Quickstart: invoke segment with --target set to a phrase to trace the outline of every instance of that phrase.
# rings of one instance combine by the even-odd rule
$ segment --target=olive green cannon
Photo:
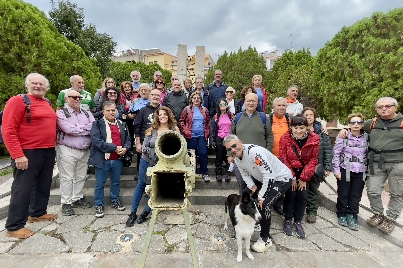
[[[174,131],[166,131],[157,138],[155,145],[155,153],[158,158],[157,163],[152,167],[148,167],[146,175],[151,177],[151,185],[147,185],[145,192],[150,196],[148,203],[152,210],[152,216],[150,221],[140,262],[138,267],[144,267],[146,260],[157,215],[160,210],[182,210],[188,238],[189,246],[191,252],[194,267],[199,267],[194,245],[187,208],[194,210],[187,198],[191,193],[195,185],[195,157],[194,150],[187,150],[187,144],[185,138],[180,134]]]

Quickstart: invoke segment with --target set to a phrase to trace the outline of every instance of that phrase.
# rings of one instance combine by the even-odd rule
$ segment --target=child
[[[346,138],[345,139],[337,137],[334,147],[334,154],[332,162],[333,166],[333,173],[337,179],[338,193],[337,204],[336,206],[339,225],[347,226],[352,230],[358,230],[357,219],[357,215],[359,211],[359,203],[361,199],[365,182],[364,178],[367,167],[366,165],[367,157],[367,135],[362,130],[364,123],[364,116],[360,113],[356,113],[348,116],[348,124],[350,129]]]
[[[223,144],[223,140],[226,136],[230,134],[231,124],[232,126],[233,114],[229,110],[229,108],[227,100],[221,97],[216,104],[216,113],[213,118],[211,122],[210,140],[210,144],[216,152],[215,170],[217,182],[222,182],[222,178],[224,177],[225,181],[228,182],[231,180],[227,168],[223,167],[223,161],[225,161],[228,168],[228,166],[226,154],[226,149]],[[223,169],[225,173],[223,176]]]

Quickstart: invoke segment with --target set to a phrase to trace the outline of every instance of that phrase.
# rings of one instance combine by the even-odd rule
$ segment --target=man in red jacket
[[[26,77],[25,85],[28,90],[29,106],[22,96],[15,96],[9,99],[5,107],[2,126],[5,145],[11,155],[14,179],[11,190],[11,196],[7,221],[5,226],[7,230],[6,235],[11,237],[20,238],[27,238],[33,235],[34,231],[24,228],[26,222],[50,221],[56,219],[58,215],[52,214],[47,214],[47,208],[51,187],[53,169],[55,162],[56,124],[57,116],[45,96],[49,88],[49,82],[44,76],[37,73],[31,73]]]

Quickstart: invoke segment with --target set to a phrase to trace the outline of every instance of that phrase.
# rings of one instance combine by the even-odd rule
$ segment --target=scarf
[[[286,102],[289,103],[294,103],[298,100],[295,99],[291,99],[287,97],[286,98]]]
[[[108,121],[104,116],[103,119],[106,124],[105,123],[106,137],[106,142],[108,143],[112,143],[112,139],[111,134],[110,125],[117,125],[118,122],[115,118],[115,122],[112,122]],[[110,153],[105,153],[105,160],[108,160],[110,157]]]

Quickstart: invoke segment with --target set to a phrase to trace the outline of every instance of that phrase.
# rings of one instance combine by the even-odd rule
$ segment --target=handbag
[[[319,182],[323,182],[325,178],[325,170],[322,164],[318,164],[315,168],[313,179],[317,180]],[[297,150],[297,149],[294,144],[292,144],[292,148],[298,159],[301,163],[304,167],[305,165],[302,160]]]

